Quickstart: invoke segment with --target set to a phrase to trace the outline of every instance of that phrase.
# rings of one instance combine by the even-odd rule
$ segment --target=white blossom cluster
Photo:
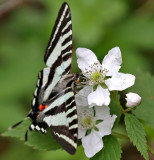
[[[127,88],[132,86],[135,82],[135,76],[131,74],[127,74],[119,72],[122,62],[121,52],[119,47],[112,48],[104,58],[101,65],[96,56],[91,50],[84,48],[78,48],[76,51],[78,67],[81,69],[82,73],[86,78],[86,84],[83,89],[82,89],[75,95],[78,115],[79,128],[78,131],[78,138],[81,139],[84,150],[87,157],[92,157],[103,148],[103,142],[102,137],[106,136],[111,134],[111,131],[117,116],[115,115],[111,115],[109,106],[110,102],[110,91],[121,91]],[[132,100],[128,94],[127,100],[127,104],[131,104],[130,99]],[[135,102],[132,104],[135,105]]]

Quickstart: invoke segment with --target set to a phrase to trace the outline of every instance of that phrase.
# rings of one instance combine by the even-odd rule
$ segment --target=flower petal
[[[95,107],[95,120],[104,120],[108,118],[109,116],[110,118],[110,111],[109,113],[110,109],[108,106],[101,106],[99,107]]]
[[[78,128],[78,139],[80,139],[84,137],[86,133],[86,130],[82,129],[79,127]]]
[[[117,74],[113,76],[113,77],[106,80],[105,83],[107,85],[109,90],[111,91],[116,90],[121,91],[126,89],[127,88],[132,87],[130,86],[134,85],[135,81],[135,76],[130,74],[118,73]]]
[[[88,106],[82,107],[84,106],[77,106],[77,114],[79,115],[83,113],[83,112],[88,110],[90,108]]]
[[[88,71],[90,71],[94,69],[92,66],[93,64],[97,64],[98,68],[99,68],[99,70],[101,65],[96,56],[91,50],[84,48],[78,48],[76,51],[77,60],[78,66],[82,71],[85,76],[89,78],[90,78],[90,75],[92,75],[87,73],[86,75],[87,70]]]
[[[126,105],[128,107],[133,107],[138,106],[141,102],[141,97],[136,93],[131,93],[131,92],[127,94],[126,95],[127,98],[125,98],[127,102]]]
[[[102,122],[96,125],[99,130],[99,135],[102,137],[106,135],[110,135],[111,133],[112,128],[114,123],[117,116],[115,115],[111,116],[113,117],[110,116]]]
[[[90,134],[82,138],[82,145],[83,145],[86,156],[90,158],[91,157],[92,157],[103,148],[103,143],[102,139],[98,134],[96,131],[92,130]]]
[[[87,98],[88,96],[93,90],[92,86],[86,86],[78,92],[75,96],[76,105],[79,106],[83,106],[81,107],[88,106],[88,102]]]
[[[108,53],[104,58],[102,64],[103,67],[108,69],[110,71],[105,75],[110,76],[111,76],[118,72],[121,67],[120,65],[122,64],[122,59],[121,52],[119,47],[114,47],[116,48],[111,49]]]
[[[88,95],[88,105],[89,103],[90,107],[94,106],[98,106],[107,105],[105,106],[109,105],[110,101],[110,91],[109,93],[108,89],[103,89],[99,84],[96,90],[96,91],[93,92]]]

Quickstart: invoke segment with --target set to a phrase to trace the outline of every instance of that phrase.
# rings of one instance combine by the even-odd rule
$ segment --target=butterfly
[[[78,123],[77,112],[74,93],[73,87],[78,77],[78,74],[71,74],[72,52],[73,54],[72,39],[72,27],[71,14],[69,6],[65,1],[61,7],[59,11],[58,16],[55,23],[44,57],[44,61],[47,67],[40,71],[38,75],[38,79],[31,106],[31,110],[26,118],[31,118],[32,122],[29,128],[30,131],[37,131],[43,133],[41,134],[46,134],[49,128],[51,133],[55,139],[67,152],[71,154],[75,154],[77,147],[78,127]],[[22,121],[9,128],[11,129],[19,125]],[[28,129],[25,136],[28,140]]]

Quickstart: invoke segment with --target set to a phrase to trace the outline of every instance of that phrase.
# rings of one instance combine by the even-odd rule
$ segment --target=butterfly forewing
[[[63,4],[60,10],[54,27],[51,36],[50,40],[48,44],[44,58],[44,60],[47,66],[51,67],[55,70],[66,61],[67,61],[68,65],[67,63],[66,67],[70,67],[71,63],[72,53],[72,26],[71,15],[69,7],[67,3],[63,3]]]

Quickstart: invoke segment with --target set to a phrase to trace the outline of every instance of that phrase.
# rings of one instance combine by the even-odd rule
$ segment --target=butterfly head
[[[28,117],[29,117],[33,120],[35,120],[37,116],[37,112],[32,110],[28,115]]]
[[[80,74],[79,73],[75,73],[74,75],[73,73],[73,79],[76,84],[80,83]]]

